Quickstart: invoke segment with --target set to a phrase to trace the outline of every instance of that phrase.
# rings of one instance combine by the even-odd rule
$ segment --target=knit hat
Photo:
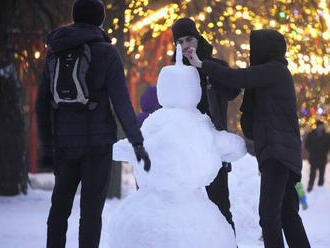
[[[189,18],[182,18],[178,20],[177,20],[172,27],[173,38],[175,43],[176,43],[179,38],[186,36],[192,36],[196,38],[197,39],[199,39],[200,35],[196,27],[196,25],[194,21]]]
[[[72,13],[73,19],[75,23],[84,23],[99,26],[102,24],[105,16],[104,7],[102,3],[98,0],[76,0],[74,3]]]

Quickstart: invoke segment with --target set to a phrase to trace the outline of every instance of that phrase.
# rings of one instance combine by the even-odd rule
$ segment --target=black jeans
[[[230,210],[229,190],[228,187],[228,166],[227,168],[225,164],[219,171],[218,174],[212,183],[208,186],[206,188],[208,195],[209,199],[215,204],[216,204],[223,215],[226,219],[227,221],[232,227],[235,233],[235,227]],[[229,166],[231,166],[230,163]]]
[[[318,184],[319,186],[323,186],[324,182],[324,177],[326,165],[326,161],[324,162],[320,161],[322,162],[314,161],[310,161],[310,166],[311,164],[310,170],[310,174],[308,187],[308,191],[311,191],[313,187],[316,175],[316,171],[319,170],[319,177]]]
[[[284,248],[282,229],[283,229],[286,240],[290,248],[311,248],[301,219],[298,213],[299,209],[299,201],[297,193],[295,189],[296,179],[296,175],[280,162],[274,159],[270,159],[263,162],[261,169],[261,178],[260,201],[259,205],[260,223],[262,229],[265,248]]]
[[[47,248],[64,248],[66,241],[66,233],[68,225],[67,221],[71,213],[74,197],[79,183],[81,180],[80,218],[79,237],[79,248],[97,248],[99,244],[102,222],[102,213],[107,193],[110,180],[112,157],[112,145],[96,147],[86,148],[73,148],[57,149],[55,156],[55,185],[52,196],[52,202],[47,223],[48,224],[47,237]]]

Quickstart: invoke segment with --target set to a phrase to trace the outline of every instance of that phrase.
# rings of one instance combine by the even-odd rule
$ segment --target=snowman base
[[[128,197],[114,214],[110,223],[111,225],[109,230],[110,242],[109,247],[124,248],[211,248],[236,248],[236,243],[234,233],[232,229],[220,212],[216,205],[209,201],[206,194],[205,189],[197,189],[177,191],[176,192],[144,188],[140,188],[139,190]]]

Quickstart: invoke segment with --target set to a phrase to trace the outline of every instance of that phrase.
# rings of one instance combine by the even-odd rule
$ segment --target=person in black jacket
[[[285,58],[286,44],[284,37],[278,32],[274,30],[257,30],[250,33],[250,67],[243,69],[234,69],[220,65],[208,59],[201,61],[193,48],[189,49],[187,56],[191,64],[197,66],[204,72],[218,79],[215,87],[223,86],[245,88],[243,102],[241,108],[242,113],[241,123],[244,134],[247,138],[253,139],[255,143],[255,148],[261,176],[260,205],[259,203],[260,224],[262,228],[265,248],[284,248],[282,233],[283,229],[289,248],[309,248],[310,246],[303,224],[299,215],[299,200],[294,186],[301,178],[302,161],[301,154],[301,143],[298,119],[296,112],[296,97],[294,83]]]
[[[213,90],[212,86],[217,79],[217,77],[210,76],[199,69],[198,70],[201,80],[202,96],[197,108],[203,113],[209,115],[216,128],[219,130],[227,130],[227,111],[228,101],[232,100],[240,94],[240,88],[221,87],[221,89],[216,92]],[[195,22],[188,18],[181,18],[175,22],[172,28],[173,37],[175,45],[180,44],[182,47],[184,54],[191,46],[197,48],[197,54],[202,58],[211,60],[224,66],[229,66],[225,61],[216,59],[212,57],[212,52],[213,48],[198,32]],[[234,223],[232,219],[232,215],[230,211],[230,205],[228,185],[228,174],[231,170],[231,164],[229,163],[223,162],[218,174],[212,183],[208,186],[206,188],[210,200],[217,205],[219,209],[233,229],[235,231]],[[184,56],[184,64],[190,65],[189,61]],[[173,63],[175,60],[175,53],[173,57]]]
[[[122,64],[118,52],[109,43],[109,39],[100,27],[103,23],[104,15],[104,5],[97,0],[75,0],[73,7],[73,14],[74,24],[58,28],[51,33],[48,38],[49,51],[46,60],[42,81],[39,87],[36,104],[37,122],[40,141],[43,148],[43,161],[51,161],[54,157],[55,169],[55,185],[52,196],[52,202],[48,219],[47,248],[64,248],[66,242],[67,220],[70,215],[74,198],[79,182],[82,183],[80,205],[81,211],[79,233],[79,247],[96,248],[99,244],[102,222],[101,217],[109,184],[112,159],[112,146],[117,140],[117,131],[115,119],[111,110],[109,98],[129,140],[133,145],[138,160],[144,159],[146,171],[150,168],[150,161],[148,155],[143,146],[143,137],[137,124],[135,114],[131,104]],[[91,61],[86,78],[88,88],[97,105],[94,110],[84,109],[53,107],[54,97],[50,88],[51,75],[48,66],[51,54],[58,54],[69,49],[81,46],[83,44],[88,44],[91,52]]]
[[[324,178],[325,170],[327,162],[327,156],[330,149],[330,136],[327,132],[326,134],[324,124],[322,121],[317,121],[317,128],[308,134],[306,139],[305,146],[309,154],[309,162],[311,166],[309,182],[307,190],[308,192],[312,191],[316,175],[316,171],[319,170],[319,176],[318,185],[323,187],[324,182]]]

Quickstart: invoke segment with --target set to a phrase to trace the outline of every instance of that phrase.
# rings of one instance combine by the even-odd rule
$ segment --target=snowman
[[[233,248],[237,247],[233,230],[215,205],[208,199],[205,189],[215,178],[220,168],[221,161],[231,162],[239,159],[246,154],[245,142],[241,137],[224,131],[216,131],[209,117],[200,113],[196,107],[201,98],[200,77],[195,67],[183,65],[181,45],[177,45],[177,52],[176,65],[162,68],[157,83],[157,96],[162,107],[147,118],[141,128],[144,138],[144,144],[149,154],[151,162],[151,168],[149,172],[144,171],[142,162],[137,162],[133,148],[126,139],[121,140],[114,145],[113,159],[119,161],[126,161],[134,166],[134,174],[140,189],[127,197],[113,215],[110,221],[109,234],[110,247],[123,248]]]

